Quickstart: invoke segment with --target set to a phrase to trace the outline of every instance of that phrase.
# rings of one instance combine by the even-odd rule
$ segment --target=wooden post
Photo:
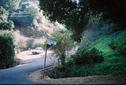
[[[47,54],[47,48],[48,36],[46,37],[45,48],[45,55],[44,62],[43,75],[43,79],[45,75],[45,73],[46,62]]]

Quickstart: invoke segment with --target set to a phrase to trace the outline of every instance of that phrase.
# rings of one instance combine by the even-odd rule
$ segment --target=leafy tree
[[[74,35],[75,40],[80,40],[81,36],[81,32],[82,33],[86,23],[87,23],[88,18],[85,16],[85,12],[86,14],[88,10],[87,11],[87,6],[83,6],[79,5],[71,0],[40,0],[40,5],[42,10],[43,9],[45,13],[50,19],[52,21],[57,21],[61,23],[66,25],[66,29],[67,28],[73,31],[73,33],[75,36]]]
[[[59,59],[61,62],[61,66],[64,66],[65,62],[65,58],[66,54],[65,56],[67,50],[70,50],[73,45],[73,40],[72,40],[70,31],[66,30],[57,30],[56,32],[52,34],[51,39],[55,40],[57,43],[56,45],[52,47],[52,48],[59,58]]]
[[[2,21],[7,20],[9,14],[1,5],[0,7],[0,20]]]
[[[18,7],[21,0],[0,0],[0,6],[2,6],[7,10],[10,12],[11,12],[15,11]]]
[[[119,25],[125,25],[126,19],[126,7],[125,3],[126,5],[126,0],[119,0],[121,1],[117,0],[88,0],[89,5],[90,9],[94,11],[95,12],[102,12],[103,14],[103,18],[105,19],[109,19],[113,21],[113,22],[118,24]],[[79,0],[84,2],[86,0]]]
[[[9,15],[8,11],[7,11],[2,7],[0,7],[0,29],[6,30],[4,29],[10,29],[14,28],[14,23],[10,20],[8,20],[8,15]]]
[[[126,18],[126,0],[95,0],[79,0],[79,2],[78,4],[72,0],[39,0],[40,2],[40,6],[43,11],[44,9],[45,14],[53,21],[57,21],[66,25],[66,27],[74,32],[74,37],[76,37],[77,41],[80,37],[81,39],[81,34],[85,29],[86,28],[85,26],[88,22],[88,17],[91,17],[87,15],[91,13],[89,12],[93,12],[93,14],[97,14],[102,13],[103,15],[102,14],[103,19],[110,20],[115,23],[121,26],[125,26]]]

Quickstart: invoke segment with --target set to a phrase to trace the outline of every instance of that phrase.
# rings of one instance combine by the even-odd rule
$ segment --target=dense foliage
[[[54,0],[56,1],[52,0],[40,0],[40,5],[42,9],[43,10],[44,10],[46,15],[49,15],[47,16],[51,19],[49,20],[56,21],[57,21],[61,23],[66,25],[66,29],[67,28],[73,31],[75,40],[79,40],[80,36],[81,38],[81,33],[82,33],[86,23],[87,23],[87,19],[88,20],[86,16],[85,15],[87,12],[87,7],[85,6],[78,5],[74,2],[71,1],[73,0]]]
[[[2,6],[3,7],[11,13],[17,10],[20,2],[22,0],[0,0],[0,6]]]
[[[126,68],[125,70],[126,64],[126,54],[125,50],[126,48],[126,32],[117,32],[117,33],[109,35],[103,36],[99,39],[95,41],[95,42],[91,44],[86,48],[81,47],[73,57],[73,59],[70,59],[70,61],[66,63],[66,71],[68,76],[83,76],[100,75],[115,75],[113,76],[122,75],[126,75]],[[95,51],[97,50],[93,51],[90,50],[94,50],[94,48],[100,51],[101,52]],[[87,62],[89,61],[93,61],[94,59],[94,62]],[[93,57],[95,56],[96,58]],[[74,63],[73,61],[74,58]]]
[[[55,40],[57,42],[56,45],[55,44],[52,48],[59,58],[60,61],[61,59],[61,64],[63,67],[65,63],[66,51],[71,49],[73,45],[73,39],[71,37],[71,32],[70,32],[67,30],[57,30],[56,32],[52,34],[51,39]]]
[[[109,19],[116,23],[116,24],[123,25],[125,26],[126,18],[126,7],[125,3],[126,5],[126,0],[119,0],[121,1],[115,0],[87,0],[89,4],[90,9],[95,11],[96,12],[102,12],[103,14],[103,18],[105,19]],[[85,0],[81,0],[79,1],[85,2]]]
[[[88,19],[90,16],[90,14],[94,14],[95,15],[101,13],[102,13],[102,18],[108,20],[109,20],[121,26],[125,26],[126,18],[126,5],[125,7],[126,1],[124,0],[119,1],[117,0],[86,0],[79,0],[79,3],[77,3],[72,0],[40,0],[40,5],[41,9],[45,11],[45,13],[50,19],[50,20],[54,21],[58,20],[57,21],[62,23],[65,24],[68,29],[72,29],[75,35],[73,36],[77,39],[79,39],[81,37],[81,33],[86,29],[85,25],[88,23]],[[126,29],[124,28],[119,28],[118,30],[122,29]]]
[[[100,52],[96,49],[95,48],[90,50],[89,52],[88,50],[83,48],[84,49],[79,49],[76,54],[71,57],[73,57],[73,61],[71,62],[73,62],[77,65],[91,64],[96,63],[100,63],[104,61],[104,58]]]
[[[14,23],[10,20],[8,19],[8,15],[9,15],[8,11],[4,9],[4,8],[0,6],[0,31],[2,29],[3,30],[10,29],[14,28]]]
[[[9,31],[0,31],[0,68],[5,68],[9,67],[13,65],[14,57],[14,49],[13,36],[11,32]]]

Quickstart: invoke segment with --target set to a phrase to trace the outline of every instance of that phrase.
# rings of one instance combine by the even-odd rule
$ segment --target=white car
[[[32,50],[32,54],[35,55],[37,55],[43,52],[43,49],[41,47],[37,47],[37,48]]]

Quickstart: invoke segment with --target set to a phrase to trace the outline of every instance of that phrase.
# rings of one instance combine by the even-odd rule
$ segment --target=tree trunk
[[[61,62],[61,66],[64,67],[65,63],[65,55],[63,53],[61,56],[61,60],[60,58]]]

